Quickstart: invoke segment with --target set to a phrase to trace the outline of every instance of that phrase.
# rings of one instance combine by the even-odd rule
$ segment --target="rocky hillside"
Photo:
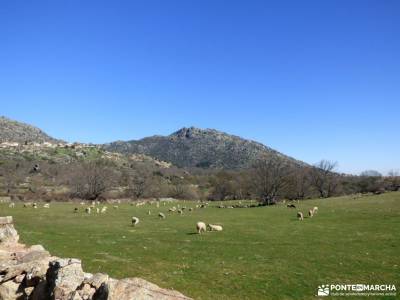
[[[0,117],[0,142],[17,142],[21,143],[28,142],[35,142],[40,143],[47,142],[51,142],[55,143],[60,141],[51,137],[38,128],[30,125],[12,120],[5,117]]]
[[[145,154],[156,158],[160,160],[167,161],[179,167],[223,168],[230,169],[237,169],[249,167],[260,155],[266,155],[290,162],[296,164],[304,164],[292,158],[284,155],[260,143],[224,133],[213,129],[200,129],[191,127],[189,128],[183,128],[168,136],[155,136],[144,138],[140,140],[125,141],[118,141],[103,145],[106,150],[124,153],[134,153]]]

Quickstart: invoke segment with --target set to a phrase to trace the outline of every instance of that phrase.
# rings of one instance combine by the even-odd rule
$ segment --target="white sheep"
[[[100,212],[100,208],[97,207],[96,209],[96,213],[99,214]]]
[[[116,205],[113,206],[114,209],[118,209],[119,207]]]
[[[297,214],[297,218],[300,220],[303,220],[304,219],[303,214],[302,212],[298,212]]]
[[[198,234],[201,234],[201,232],[206,232],[206,224],[203,222],[197,222],[196,227]]]
[[[80,205],[85,205],[85,202],[80,202]]]
[[[33,203],[33,208],[36,209],[37,207],[37,203]]]
[[[107,206],[103,206],[101,210],[101,213],[106,213],[107,209]]]
[[[208,224],[208,227],[210,231],[222,231],[223,229],[221,225],[218,225]]]
[[[178,209],[177,213],[178,212],[180,214],[184,213],[183,212],[182,209]]]
[[[91,208],[89,207],[88,206],[85,210],[85,211],[87,214],[91,214]]]
[[[12,201],[9,205],[9,208],[14,208],[15,207],[15,203],[13,202]]]
[[[135,217],[132,217],[132,226],[136,226],[139,222],[139,218]]]
[[[314,210],[312,209],[310,209],[308,213],[310,218],[312,218],[314,214]]]
[[[165,215],[161,212],[160,211],[158,215],[161,219],[165,219]]]
[[[48,203],[47,203],[43,205],[43,208],[50,208],[50,204]]]
[[[313,209],[313,214],[316,214],[318,212],[318,208],[316,205]]]
[[[148,214],[149,215],[151,215],[151,211],[149,209]]]

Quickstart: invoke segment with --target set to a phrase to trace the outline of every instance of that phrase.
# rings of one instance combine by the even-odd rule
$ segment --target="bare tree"
[[[264,156],[258,159],[253,168],[255,188],[257,192],[258,197],[267,205],[272,204],[275,200],[275,198],[284,187],[287,183],[287,178],[289,173],[289,169],[287,164],[283,160],[266,156]]]
[[[76,166],[76,172],[73,178],[73,183],[74,187],[73,196],[85,199],[92,200],[99,198],[99,196],[112,186],[113,176],[112,172],[105,163],[99,160],[86,163]]]
[[[288,188],[287,187],[290,197],[290,198],[301,199],[303,199],[310,195],[310,168],[306,166],[297,166],[292,169],[290,179],[290,184]]]
[[[334,171],[337,166],[337,162],[334,162],[326,160],[322,160],[315,164],[310,173],[310,178],[313,185],[318,192],[320,197],[324,198],[331,197],[334,192],[335,192],[339,182],[338,179],[338,175]]]

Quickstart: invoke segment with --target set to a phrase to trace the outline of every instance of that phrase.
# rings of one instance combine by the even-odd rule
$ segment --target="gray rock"
[[[19,283],[16,283],[12,281],[8,281],[3,283],[0,285],[0,299],[3,300],[13,300],[17,299],[23,295],[23,292],[19,289],[20,285]]]
[[[46,279],[49,286],[52,291],[53,289],[53,299],[68,300],[73,296],[73,292],[79,287],[84,279],[84,273],[81,265],[81,261],[76,259],[56,259],[58,260],[50,261],[49,268],[46,274]]]

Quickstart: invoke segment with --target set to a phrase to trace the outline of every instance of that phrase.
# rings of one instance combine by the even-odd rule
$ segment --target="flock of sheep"
[[[207,226],[204,222],[200,221],[196,223],[196,230],[198,234],[209,231],[222,231],[223,229],[222,225],[212,224],[207,224]],[[92,201],[92,204],[84,209],[85,213],[90,214],[95,211],[99,214],[99,213],[103,214],[107,212],[107,206],[103,206],[100,208],[100,201]],[[193,211],[194,208],[187,208],[178,204],[177,206],[173,206],[167,210],[172,213],[176,212],[182,215],[184,210]],[[146,204],[154,204],[155,202],[157,208],[161,207],[159,201],[151,201],[149,202],[141,202],[131,203],[132,206],[140,207]],[[309,209],[308,214],[311,219],[318,211],[318,207],[316,206],[311,209]],[[134,215],[131,219],[132,226],[136,226],[140,223],[140,219]],[[24,207],[38,208],[37,202],[32,203],[28,202],[24,203]],[[298,220],[304,220],[304,213],[298,210],[297,215]],[[206,208],[209,204],[209,203],[195,205],[195,209],[202,208]],[[158,216],[161,219],[165,219],[166,217],[164,213],[160,212],[159,211]],[[50,208],[50,204],[48,203],[43,204],[43,208]],[[15,207],[15,202],[11,202],[8,207],[12,208]],[[288,204],[287,207],[290,208],[296,208],[295,204]],[[73,212],[77,213],[80,209],[77,207],[75,207]],[[88,203],[80,202],[82,207]],[[114,205],[113,208],[118,210],[118,205]],[[149,210],[147,215],[151,215],[151,211]],[[164,207],[166,204],[164,201],[163,203]],[[117,203],[120,204],[119,200]]]
[[[196,227],[197,233],[200,234],[207,231],[222,231],[223,229],[221,225],[213,224],[207,224],[207,225],[203,222],[197,222]],[[206,208],[210,203],[201,204],[195,205],[195,208],[188,208],[179,204],[168,209],[168,211],[172,213],[176,212],[179,214],[183,214],[183,211],[187,209],[190,212],[195,209],[202,208]],[[91,205],[85,208],[85,213],[91,214],[95,209],[96,213],[107,213],[107,206],[103,206],[101,209],[96,206],[100,206],[100,201],[93,201]],[[140,221],[139,217],[133,216],[131,219],[131,223],[134,227],[138,225]],[[143,206],[146,202],[137,202],[136,204],[131,203],[132,207],[134,205],[137,207]],[[165,219],[166,217],[164,213],[160,212],[159,211],[158,216],[161,219]],[[152,204],[156,203],[156,207],[159,208],[160,202],[156,202],[150,201],[152,202],[147,202],[148,204]],[[73,212],[77,213],[79,211],[79,207],[75,207]],[[114,205],[113,208],[118,210],[118,205]],[[85,202],[80,202],[82,206],[86,204]],[[151,211],[149,210],[147,215],[151,215]],[[163,203],[164,207],[166,204],[164,201]]]

